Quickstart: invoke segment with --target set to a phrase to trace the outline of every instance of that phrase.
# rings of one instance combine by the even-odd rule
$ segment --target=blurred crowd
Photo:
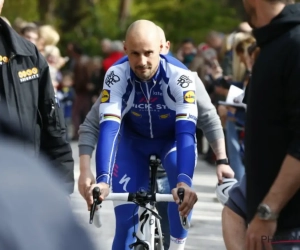
[[[231,166],[235,173],[235,178],[239,180],[244,174],[243,155],[244,149],[243,145],[245,114],[245,108],[228,106],[219,104],[220,101],[226,101],[229,90],[232,85],[244,91],[250,78],[253,64],[259,52],[254,38],[252,35],[252,30],[248,23],[243,22],[232,32],[228,34],[224,34],[216,31],[212,31],[207,34],[206,40],[197,45],[190,37],[183,40],[179,49],[175,56],[180,60],[192,71],[196,71],[203,82],[210,96],[213,103],[216,107],[224,129],[226,139],[227,153]],[[203,156],[206,161],[213,164],[215,160],[213,152],[207,145],[203,139],[202,130],[197,130],[198,148],[198,153]],[[243,102],[241,98],[235,102]]]
[[[233,32],[226,34],[216,31],[210,31],[203,42],[197,43],[191,38],[184,38],[176,51],[171,51],[170,55],[176,57],[192,71],[196,71],[203,82],[221,119],[225,134],[229,159],[232,167],[236,174],[238,180],[244,175],[243,156],[244,110],[220,105],[219,101],[225,101],[231,84],[243,90],[248,83],[254,61],[259,51],[255,46],[255,40],[251,33],[251,27],[243,21]],[[53,84],[58,99],[64,110],[65,119],[68,127],[68,140],[78,140],[78,132],[79,126],[84,120],[91,107],[98,97],[102,89],[105,74],[109,67],[125,55],[122,41],[114,40],[107,38],[100,40],[99,44],[102,52],[102,56],[95,55],[91,56],[86,55],[78,43],[69,42],[66,49],[66,55],[62,56],[58,46],[60,39],[60,33],[51,25],[41,25],[25,21],[17,18],[12,25],[24,38],[35,44],[40,53],[44,55],[49,65]],[[197,130],[198,142],[198,152],[209,163],[215,163],[214,154],[203,137],[202,130]]]

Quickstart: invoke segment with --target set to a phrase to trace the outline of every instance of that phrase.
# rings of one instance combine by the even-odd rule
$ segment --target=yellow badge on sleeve
[[[183,92],[184,98],[184,103],[188,103],[193,104],[195,103],[195,91],[185,91]]]
[[[110,100],[110,90],[104,90],[106,89],[102,90],[101,97],[101,103],[108,103]]]

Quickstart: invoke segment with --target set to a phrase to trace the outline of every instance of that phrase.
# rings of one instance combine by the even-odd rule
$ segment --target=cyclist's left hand
[[[190,188],[187,184],[183,183],[178,183],[176,188],[173,189],[172,192],[174,199],[177,204],[179,204],[180,201],[178,196],[177,193],[178,188],[182,188],[185,190],[184,194],[184,198],[182,204],[178,206],[180,207],[178,209],[181,215],[182,216],[187,217],[192,209],[194,205],[197,201],[198,200],[196,192]]]
[[[221,164],[219,165],[218,165],[216,170],[217,174],[218,182],[220,184],[222,183],[222,179],[223,177],[228,178],[234,178],[234,172],[229,165]]]

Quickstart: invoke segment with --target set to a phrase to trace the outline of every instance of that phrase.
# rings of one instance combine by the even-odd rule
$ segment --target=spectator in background
[[[50,45],[54,45],[55,47],[58,43],[60,39],[60,36],[56,29],[52,26],[50,25],[43,25],[39,27],[39,39],[37,42],[37,46],[41,54],[42,53],[44,56],[44,52],[45,46]]]
[[[210,47],[216,50],[218,57],[219,62],[220,60],[220,55],[224,38],[224,34],[221,33],[216,31],[210,31],[206,37],[206,44]]]
[[[115,40],[117,41],[112,41],[110,45],[110,52],[108,56],[104,59],[102,63],[102,67],[105,72],[117,61],[122,58],[125,54],[124,53],[123,44],[121,41]]]
[[[88,88],[89,78],[90,77],[89,73],[88,64],[87,65],[88,60],[83,51],[79,46],[73,44],[70,52],[71,56],[74,61],[73,72],[73,87],[75,91],[76,97],[74,101],[73,107],[72,118],[74,129],[73,140],[78,140],[78,132],[80,124],[83,122],[92,105],[90,91]]]
[[[212,69],[217,63],[217,54],[216,50],[210,47],[206,43],[201,43],[197,48],[197,54],[191,64],[189,68],[192,71],[196,71],[198,75],[203,82],[213,104],[215,104],[215,99],[214,85],[212,79],[211,80]],[[197,142],[198,154],[205,154],[204,158],[208,163],[213,164],[215,163],[215,155],[211,147],[209,147],[207,142],[207,147],[205,147],[205,138],[203,138],[203,134],[202,130],[197,128],[196,133],[198,144]],[[208,148],[207,152],[204,152],[204,148]]]
[[[61,83],[57,92],[57,96],[61,104],[61,106],[64,112],[64,117],[66,122],[67,130],[67,136],[68,140],[72,139],[73,133],[72,135],[73,130],[72,119],[72,113],[73,105],[75,98],[75,92],[73,86],[73,76],[72,72],[64,72],[62,75],[62,79]]]
[[[225,36],[223,40],[219,57],[219,61],[221,66],[223,70],[223,74],[226,76],[231,77],[233,73],[232,65],[233,55],[233,49],[232,49],[234,42],[235,37],[237,33],[246,33],[250,34],[252,32],[252,28],[250,26],[247,22],[241,22],[235,31]]]
[[[110,54],[111,50],[111,40],[107,38],[103,38],[105,39],[101,40],[101,47],[102,53],[103,53],[105,57]]]
[[[206,89],[210,95],[210,96],[212,100],[213,86],[211,82],[210,74],[211,68],[217,59],[217,53],[215,49],[211,48],[208,44],[202,43],[198,45],[197,49],[197,53],[194,59],[191,63],[189,69],[192,71],[196,71],[198,75],[203,82],[206,88]]]
[[[182,41],[178,52],[177,53],[177,59],[181,61],[188,69],[191,63],[194,59],[196,55],[197,51],[195,47],[194,41],[190,38],[187,38]]]
[[[103,86],[104,78],[107,71],[111,66],[125,55],[124,52],[123,43],[120,41],[110,41],[110,45],[108,50],[108,44],[107,47],[104,47],[105,50],[102,52],[108,53],[107,57],[103,59],[100,77],[100,91],[102,90]],[[103,44],[102,47],[103,48]]]
[[[22,37],[23,37],[34,44],[34,45],[38,45],[37,44],[39,37],[39,32],[38,28],[35,24],[31,23],[27,24],[21,28],[20,33]]]
[[[101,76],[102,64],[102,60],[101,58],[96,56],[91,59],[90,65],[91,71],[90,76],[91,74],[90,80],[90,84],[89,82],[88,86],[91,96],[92,103],[95,103],[99,96],[103,86],[103,82],[101,82]]]
[[[48,63],[50,72],[51,79],[55,90],[57,90],[59,83],[62,79],[62,76],[60,70],[61,65],[60,64],[60,60],[61,56],[60,51],[56,46],[52,45],[46,45],[44,51],[44,55]]]
[[[247,56],[245,58],[246,47],[252,45],[255,41],[253,37],[248,33],[239,32],[235,34],[232,47],[232,56],[233,60],[232,65],[232,70],[233,74],[230,80],[223,77],[220,77],[216,82],[216,86],[215,90],[220,94],[224,94],[226,98],[230,85],[233,85],[242,89],[244,89],[244,84],[249,78],[249,74],[251,73],[252,65],[249,61]],[[243,119],[245,112],[239,113],[240,117],[236,117],[235,109],[230,108],[230,109],[219,106],[218,108],[219,114],[222,120],[226,119],[226,139],[228,154],[232,169],[234,170],[236,179],[240,180],[244,174],[245,170],[241,153],[242,153],[241,148],[242,149],[240,141],[239,134],[241,126],[243,127]],[[237,127],[237,118],[240,118],[239,123]]]

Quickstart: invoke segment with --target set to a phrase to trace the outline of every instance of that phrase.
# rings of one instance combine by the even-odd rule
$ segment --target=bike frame
[[[153,211],[157,213],[154,202],[148,202],[145,207],[147,208],[139,206],[138,213],[138,223],[136,233],[137,241],[141,241],[146,243],[149,250],[164,250],[163,243],[162,231],[161,229],[160,220],[153,215]],[[131,198],[132,194],[130,193],[110,193],[103,202],[110,201],[117,201],[132,202]],[[173,195],[169,194],[160,194],[156,193],[155,198],[156,202],[174,202]],[[102,224],[100,218],[100,207],[97,208],[99,209],[95,212],[93,224],[97,227],[101,227]],[[155,248],[155,230],[156,226],[158,229],[159,244],[158,249]],[[153,210],[151,212],[147,209]],[[138,247],[133,249],[139,249]]]
[[[142,241],[146,242],[148,245],[149,250],[160,250],[164,250],[163,241],[162,231],[161,229],[160,220],[155,217],[152,212],[142,207],[139,207],[138,212],[138,219],[139,217],[138,225],[138,229],[136,233],[137,238]],[[156,226],[158,229],[158,236],[159,240],[158,244],[158,248],[159,249],[155,248],[155,230]],[[146,206],[147,208],[157,212],[155,206],[148,203]]]
[[[162,194],[156,193],[156,177],[157,169],[160,164],[160,160],[156,158],[157,157],[151,154],[149,164],[151,172],[150,185],[148,192],[126,193],[111,193],[106,197],[105,201],[109,200],[116,201],[133,202],[139,205],[138,214],[138,221],[137,230],[135,234],[137,241],[129,246],[130,248],[134,248],[134,250],[164,250],[162,232],[159,218],[157,218],[158,213],[155,207],[155,202],[174,202],[173,194]],[[95,219],[92,223],[97,227],[101,227],[100,212],[99,208],[95,213]],[[158,244],[158,248],[156,248],[155,229],[156,225],[158,229],[158,236],[159,240]],[[186,221],[182,222],[184,221],[180,215],[182,226],[187,229],[189,228],[189,221],[186,226]]]

